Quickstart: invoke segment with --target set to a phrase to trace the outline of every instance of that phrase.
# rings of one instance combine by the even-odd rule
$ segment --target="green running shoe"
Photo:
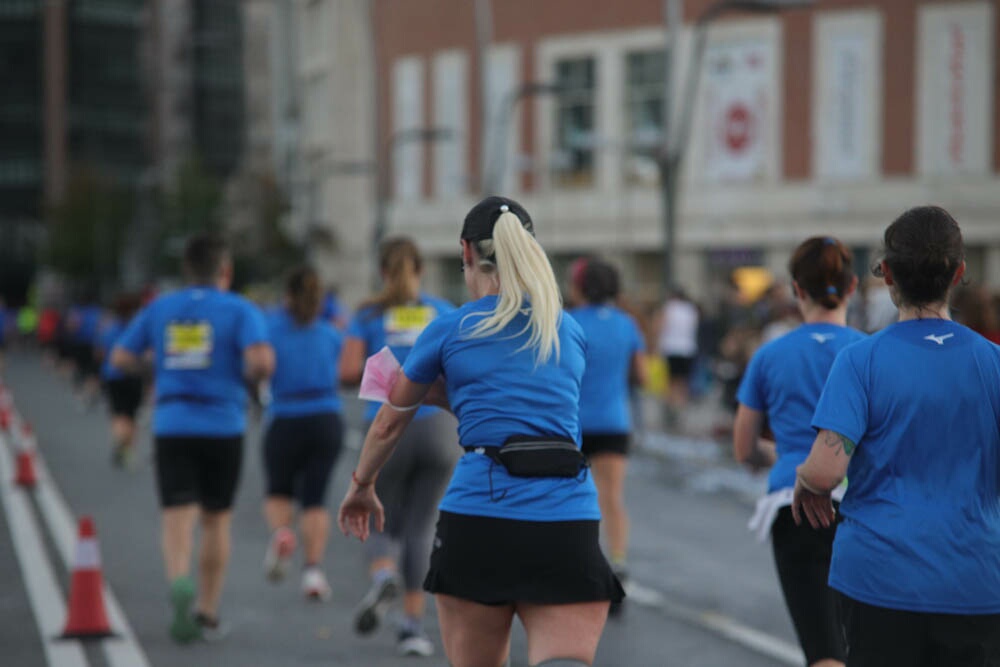
[[[179,643],[188,643],[201,638],[201,630],[192,613],[192,608],[196,597],[195,584],[189,576],[177,577],[171,584],[170,591],[170,599],[173,610],[173,617],[169,632],[173,640]]]

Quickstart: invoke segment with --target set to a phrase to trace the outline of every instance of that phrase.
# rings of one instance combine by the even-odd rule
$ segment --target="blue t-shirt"
[[[899,322],[844,350],[835,361],[812,421],[813,427],[839,433],[858,444],[848,466],[849,486],[840,508],[844,518],[836,533],[829,579],[830,586],[864,603],[895,609],[929,613],[992,614],[1000,612],[1000,347],[951,320],[930,319]]]
[[[97,345],[103,354],[103,358],[101,366],[101,377],[107,381],[116,380],[124,378],[125,374],[110,365],[111,356],[111,352],[116,343],[127,327],[118,318],[114,318],[103,323],[98,338]]]
[[[586,337],[586,369],[583,377],[580,395],[580,418],[582,433],[587,434],[628,434],[631,429],[631,418],[629,406],[629,376],[634,355],[645,350],[643,338],[631,316],[616,307],[603,305],[588,305],[570,311],[574,319],[578,322]]]
[[[755,353],[746,370],[737,394],[738,401],[749,408],[766,413],[775,438],[778,458],[770,472],[768,483],[770,492],[794,487],[797,467],[805,461],[817,434],[810,426],[813,414],[831,367],[838,353],[848,345],[865,338],[864,334],[850,328],[824,323],[802,325],[787,334],[764,345]]]
[[[486,296],[432,321],[420,336],[404,364],[404,374],[413,382],[427,384],[443,374],[451,407],[458,420],[459,442],[464,446],[500,446],[512,435],[555,435],[580,440],[578,413],[580,385],[584,371],[586,342],[582,330],[572,317],[564,313],[559,326],[560,356],[537,366],[534,350],[520,349],[527,340],[527,316],[521,313],[501,332],[487,338],[470,338],[468,332],[495,308],[497,296]],[[469,452],[460,458],[439,509],[460,514],[535,521],[600,520],[595,486],[587,471],[577,478],[524,478],[509,476],[504,468],[484,455]]]
[[[157,298],[136,316],[116,344],[137,355],[151,348],[155,357],[155,384],[156,406],[152,431],[158,436],[185,436],[228,437],[240,435],[245,431],[245,396],[243,352],[251,345],[267,342],[267,329],[263,315],[255,305],[239,296],[208,287],[191,287]]]
[[[293,417],[342,411],[342,402],[338,394],[338,366],[342,345],[342,336],[332,325],[318,318],[306,326],[299,325],[287,311],[283,310],[271,315],[268,319],[269,338],[275,351],[276,361],[275,373],[271,379],[271,402],[268,413],[273,417]]]
[[[93,304],[71,307],[67,319],[72,341],[79,344],[93,345],[97,343],[103,313],[101,307]]]
[[[428,324],[441,315],[455,311],[455,307],[447,301],[421,293],[419,302],[402,306],[396,306],[385,309],[373,306],[362,307],[355,315],[347,327],[346,334],[348,338],[360,339],[364,343],[366,356],[371,356],[388,345],[398,361],[403,364],[420,334]],[[373,420],[382,403],[368,401],[365,417],[368,421]],[[437,413],[439,408],[421,407],[414,418],[420,419]]]

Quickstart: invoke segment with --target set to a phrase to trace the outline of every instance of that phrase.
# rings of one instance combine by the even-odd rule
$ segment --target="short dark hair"
[[[811,237],[799,245],[789,262],[789,271],[796,284],[809,295],[812,300],[828,310],[834,310],[843,302],[854,278],[852,267],[853,256],[851,250],[840,241],[832,237]]]
[[[577,286],[588,303],[595,304],[603,303],[617,298],[620,291],[620,282],[618,273],[614,266],[602,260],[594,258],[585,259],[583,270],[578,272]]]
[[[229,259],[229,247],[224,238],[219,234],[206,232],[197,234],[189,238],[185,246],[183,258],[183,268],[185,275],[190,282],[197,284],[204,284],[213,282],[218,275],[225,261]]]
[[[942,301],[946,298],[956,273],[965,258],[964,244],[958,223],[946,210],[938,206],[920,206],[908,210],[898,217],[885,231],[883,246],[883,259],[887,265],[902,300],[909,306],[922,306]],[[873,268],[874,275],[881,277],[881,266],[877,263]]]

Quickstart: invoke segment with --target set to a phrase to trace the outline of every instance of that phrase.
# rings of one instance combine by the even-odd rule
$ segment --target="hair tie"
[[[509,212],[509,206],[506,204],[501,204],[500,209],[501,213],[504,213]]]
[[[827,293],[832,295],[838,293],[838,289],[834,286],[833,285],[829,285],[826,289]]]
[[[825,237],[823,241],[824,245],[836,245],[837,243],[836,239],[835,239],[831,237]]]

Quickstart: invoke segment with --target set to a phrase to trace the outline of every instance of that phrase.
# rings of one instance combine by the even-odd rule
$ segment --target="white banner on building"
[[[509,192],[516,188],[517,182],[522,105],[534,103],[528,97],[512,108],[508,105],[512,102],[511,96],[520,85],[520,53],[516,45],[499,45],[491,48],[487,56],[487,106],[489,122],[485,171],[494,179],[500,192]]]
[[[764,40],[747,40],[713,45],[706,51],[703,83],[705,120],[702,126],[705,142],[704,165],[704,179],[711,183],[752,181],[766,176],[770,151],[773,96],[775,84],[773,73],[774,46],[772,42]]]
[[[464,51],[446,51],[436,55],[434,59],[434,108],[435,126],[448,131],[448,136],[434,142],[434,191],[436,196],[450,196],[464,193],[467,185],[467,114],[468,110],[467,57]]]
[[[993,60],[993,6],[986,2],[921,6],[919,17],[919,55],[918,161],[921,173],[942,175],[972,173],[987,173],[990,169],[992,142]]]
[[[408,57],[395,61],[393,69],[393,133],[410,130],[420,129],[424,127],[423,99],[423,61],[417,57]],[[389,146],[391,163],[393,167],[393,195],[395,199],[415,199],[421,195],[423,180],[423,157],[424,143],[420,141],[402,141]]]
[[[864,11],[817,17],[813,114],[814,170],[818,177],[846,180],[871,178],[878,172],[881,140],[880,123],[881,97],[881,27],[879,13]]]

